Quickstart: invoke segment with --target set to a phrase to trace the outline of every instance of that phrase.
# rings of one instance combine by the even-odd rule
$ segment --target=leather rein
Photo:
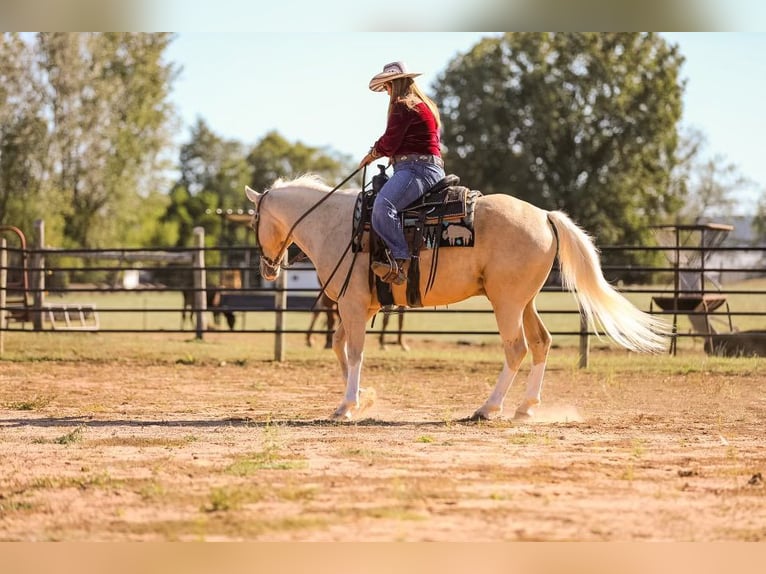
[[[266,190],[262,195],[255,210],[253,227],[255,234],[255,245],[260,251],[260,260],[273,270],[280,268],[284,268],[280,263],[286,252],[292,242],[291,238],[295,229],[303,220],[323,203],[329,199],[331,195],[338,190],[351,179],[361,170],[366,168],[366,166],[360,166],[333,188],[322,198],[299,217],[290,228],[276,256],[273,258],[266,256],[263,252],[259,238],[260,214],[263,204],[271,189]],[[349,250],[351,243],[341,256],[332,273],[325,284],[322,288],[314,304],[318,301],[325,292],[327,286],[339,267],[341,262]],[[345,284],[341,292],[345,291]]]

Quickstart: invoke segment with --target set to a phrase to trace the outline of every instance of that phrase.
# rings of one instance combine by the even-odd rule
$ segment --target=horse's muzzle
[[[268,281],[274,281],[278,277],[280,270],[280,265],[278,261],[275,266],[271,264],[262,257],[260,259],[260,273],[262,277]]]

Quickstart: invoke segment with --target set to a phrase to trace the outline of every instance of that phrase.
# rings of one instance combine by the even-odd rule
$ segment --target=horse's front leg
[[[333,414],[334,419],[351,419],[355,411],[359,413],[371,405],[374,400],[374,392],[366,392],[361,387],[361,374],[363,359],[363,352],[366,330],[366,321],[356,319],[349,322],[343,318],[343,313],[341,313],[341,319],[333,340],[333,348],[339,360],[346,385],[344,396],[342,401]]]
[[[348,360],[346,352],[346,332],[342,321],[340,321],[333,335],[332,348],[340,364],[342,374],[342,378],[345,384],[348,379]]]

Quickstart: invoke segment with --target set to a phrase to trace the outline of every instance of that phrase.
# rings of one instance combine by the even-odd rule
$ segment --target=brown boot
[[[399,285],[403,284],[407,282],[408,273],[411,261],[410,259],[397,259],[396,262],[397,268],[396,275],[393,280],[393,284]]]
[[[371,271],[385,283],[390,283],[394,282],[398,274],[398,266],[394,261],[388,262],[374,261],[371,265]]]

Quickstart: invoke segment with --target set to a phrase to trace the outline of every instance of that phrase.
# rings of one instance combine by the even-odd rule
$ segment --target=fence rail
[[[138,326],[131,320],[101,322],[92,330],[104,333],[190,333],[184,325],[173,327],[168,316],[162,323],[147,318],[188,313],[196,319],[191,330],[199,338],[205,338],[208,313],[275,314],[274,327],[247,328],[244,318],[236,331],[218,330],[225,332],[274,334],[276,358],[284,357],[284,335],[319,333],[286,325],[285,315],[309,314],[319,289],[305,286],[291,287],[285,281],[285,272],[276,284],[260,285],[257,269],[257,250],[253,246],[206,247],[201,229],[195,231],[195,247],[152,249],[58,249],[44,247],[44,229],[37,228],[34,246],[11,246],[2,238],[2,259],[0,263],[0,354],[5,333],[32,331],[65,332],[60,321],[56,329],[54,313],[66,318],[67,305],[79,305],[74,299],[86,294],[110,295],[184,293],[183,307],[164,300],[150,306],[109,303],[85,309],[91,314],[125,317],[140,313],[144,321]],[[647,297],[652,302],[646,311],[672,317],[675,330],[673,340],[703,336],[707,333],[683,332],[677,328],[678,316],[687,316],[692,322],[697,316],[706,320],[714,314],[705,307],[683,310],[677,303],[682,298],[714,293],[726,301],[726,313],[715,313],[717,319],[737,317],[758,318],[766,316],[766,281],[757,283],[753,289],[725,288],[725,281],[712,290],[703,282],[696,288],[675,288],[667,284],[628,286],[620,289],[624,295]],[[733,261],[700,270],[674,266],[604,265],[604,272],[612,277],[625,273],[658,277],[664,274],[705,273],[725,278],[727,274],[745,274],[749,277],[766,279],[766,246],[727,247],[705,248],[705,252],[723,257],[736,252],[760,255],[757,264],[735,265]],[[404,328],[405,335],[489,336],[498,332],[482,328],[472,329]],[[492,314],[491,308],[421,308],[406,310],[407,315],[420,316]],[[581,337],[580,347],[587,356],[587,338],[595,333],[581,320],[578,325],[550,330],[553,335]],[[668,247],[605,246],[600,251],[620,256],[628,252],[668,251]],[[579,309],[556,306],[538,308],[542,315],[577,316]],[[239,295],[237,307],[214,301],[215,296],[233,295]],[[675,298],[675,306],[663,309],[653,303],[667,297]],[[563,292],[555,282],[542,288],[545,293]],[[728,308],[730,298],[737,298],[744,310]],[[236,284],[228,284],[223,280],[226,275],[238,277]],[[138,275],[140,280],[128,285],[127,274]],[[300,271],[311,274],[311,268],[302,267]],[[693,252],[697,247],[682,247]]]

